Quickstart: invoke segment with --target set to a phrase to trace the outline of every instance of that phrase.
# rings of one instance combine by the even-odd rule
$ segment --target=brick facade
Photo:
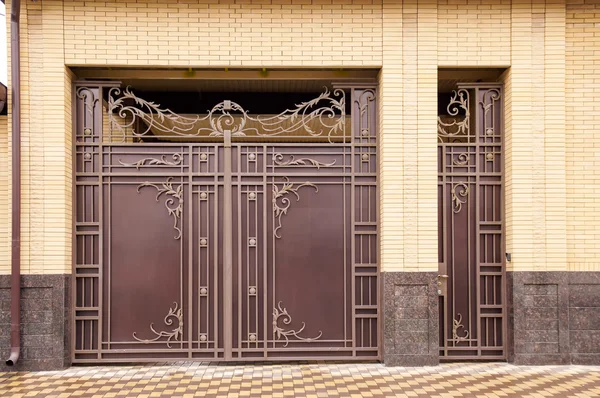
[[[24,274],[67,274],[71,272],[72,224],[71,81],[75,78],[69,67],[290,68],[379,68],[381,267],[383,272],[437,273],[437,190],[436,127],[438,68],[507,68],[500,78],[505,85],[505,202],[507,251],[513,255],[508,271],[600,271],[600,97],[600,2],[593,0],[332,0],[228,0],[195,0],[179,1],[133,0],[79,1],[48,0],[22,3],[22,152],[23,162],[22,265]],[[0,117],[0,274],[10,273],[10,118]]]

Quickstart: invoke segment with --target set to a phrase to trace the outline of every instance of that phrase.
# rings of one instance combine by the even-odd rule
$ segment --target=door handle
[[[447,292],[447,285],[448,275],[438,275],[437,278],[437,292],[439,296],[446,296]]]

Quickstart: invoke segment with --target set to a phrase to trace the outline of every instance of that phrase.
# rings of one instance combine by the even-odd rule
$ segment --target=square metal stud
[[[257,292],[257,287],[255,286],[250,286],[248,289],[248,294],[251,296],[256,296]]]
[[[206,238],[201,238],[199,242],[201,247],[206,247],[208,243],[208,239]]]
[[[255,238],[249,238],[248,243],[250,247],[256,247],[257,243],[257,239]]]
[[[90,128],[84,128],[83,132],[85,136],[91,136],[92,134],[92,129]]]
[[[199,292],[200,296],[207,296],[208,294],[208,288],[206,287],[200,287]]]

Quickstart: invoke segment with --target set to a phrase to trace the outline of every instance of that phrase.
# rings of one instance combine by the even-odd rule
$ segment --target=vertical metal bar
[[[77,177],[72,178],[72,218],[71,227],[73,231],[71,241],[72,247],[71,256],[72,254],[71,275],[71,305],[70,312],[71,316],[70,325],[72,332],[70,337],[71,355],[70,355],[72,362],[75,358],[76,340],[76,312],[75,312],[77,292],[77,286],[76,282],[77,276],[77,236],[76,232],[77,210]],[[77,171],[77,126],[78,128],[77,119],[79,108],[76,94],[78,85],[72,85],[72,93],[71,97],[72,109],[72,128],[71,132],[72,148],[72,170]]]
[[[192,359],[192,333],[193,307],[192,303],[194,302],[193,295],[193,267],[194,263],[193,258],[193,249],[194,245],[198,247],[197,235],[195,240],[194,238],[193,219],[193,191],[192,177],[193,179],[192,169],[193,149],[191,144],[187,144],[188,160],[188,181],[187,185],[188,191],[188,197],[187,199],[188,207],[187,211],[188,215],[188,240],[188,260],[187,264],[188,268],[188,299],[187,303],[188,311],[188,318],[186,323],[188,324],[188,334],[187,338],[188,342],[188,358]],[[183,155],[183,160],[180,169],[183,175],[185,168],[185,160],[184,147],[182,147],[181,152]],[[200,214],[200,203],[198,200],[198,214]],[[200,274],[199,264],[197,264],[198,272],[198,277]],[[196,232],[199,230],[200,225],[198,224]],[[184,241],[183,235],[180,241]],[[200,302],[198,300],[198,306],[200,306]],[[200,332],[199,327],[197,332]]]
[[[219,183],[218,179],[219,169],[219,151],[216,144],[212,147],[215,154],[214,159],[213,172],[214,170],[214,200],[213,205],[215,218],[213,232],[215,237],[213,247],[214,252],[213,273],[213,289],[209,289],[209,293],[213,291],[212,295],[213,299],[213,319],[214,341],[213,345],[214,351],[214,355],[217,359],[219,348],[219,336],[218,332],[219,324],[219,310],[218,312],[219,298],[218,268],[219,262],[219,244],[218,240],[219,234]],[[209,167],[209,163],[207,163],[207,168]]]
[[[267,205],[268,201],[267,184],[267,149],[266,145],[263,145],[262,155],[263,163],[263,171],[262,175],[263,179],[262,199],[263,203],[263,259],[262,263],[263,273],[263,281],[261,293],[263,297],[263,341],[262,341],[264,353],[263,354],[264,358],[267,358],[268,322],[267,300],[268,282],[267,263],[268,265],[267,257],[268,253],[267,248],[267,241],[268,237],[267,232],[267,219],[268,209]],[[257,193],[257,201],[259,196]],[[259,296],[257,295],[257,301]],[[257,308],[258,306],[258,300],[257,302]]]
[[[446,186],[447,182],[446,169],[447,147],[441,143],[441,165],[437,166],[441,168],[442,175],[441,188],[441,198],[437,199],[442,201],[442,226],[438,226],[438,228],[443,228],[441,232],[442,236],[443,251],[442,260],[442,265],[443,269],[439,269],[439,275],[447,275],[448,255],[448,250],[447,233],[448,229],[447,216],[447,203]],[[443,315],[442,320],[444,356],[448,356],[448,302],[449,298],[446,286],[446,293],[443,297]],[[447,280],[442,282],[447,284]],[[437,282],[441,281],[439,277]]]
[[[476,308],[477,352],[477,356],[481,356],[481,344],[482,340],[481,325],[481,321],[480,294],[481,290],[480,281],[480,246],[481,242],[480,231],[480,172],[481,174],[480,167],[482,161],[480,157],[480,149],[479,136],[481,132],[479,128],[479,121],[480,117],[479,112],[479,90],[476,86],[474,90],[475,105],[474,103],[475,131],[474,139],[476,150],[476,170],[475,199],[476,203],[475,226],[476,230],[475,255],[475,284]]]
[[[354,125],[352,125],[351,136],[351,155],[350,159],[351,181],[351,195],[350,199],[351,217],[350,225],[351,231],[351,258],[352,262],[351,271],[351,290],[350,295],[351,299],[352,333],[352,356],[356,358],[356,324],[355,281],[355,266],[356,262],[355,243],[356,236],[355,233],[355,205],[355,174],[354,165],[356,161],[355,158],[355,142]],[[353,119],[352,115],[354,111],[355,99],[355,89],[351,88],[351,120]],[[360,103],[358,111],[360,114]]]
[[[232,324],[233,309],[232,297],[233,289],[232,282],[233,263],[232,220],[232,167],[231,130],[225,130],[224,135],[225,140],[224,147],[224,187],[223,210],[223,298],[223,332],[224,360],[232,360],[232,341],[233,337]]]
[[[244,312],[248,321],[249,316],[249,303],[248,296],[242,294],[242,285],[246,284],[249,277],[248,270],[249,253],[248,240],[248,229],[246,231],[246,241],[242,242],[242,196],[243,198],[242,185],[239,176],[236,174],[236,182],[237,212],[236,216],[237,224],[237,270],[238,276],[237,280],[238,296],[238,304],[236,309],[238,321],[237,322],[237,340],[238,356],[243,347],[242,340],[242,328]],[[242,147],[238,146],[236,155],[238,168],[236,172],[243,173],[242,167],[241,154]],[[242,278],[243,257],[244,245],[246,254],[245,258],[246,264],[246,282],[245,284]],[[248,227],[248,205],[246,202],[246,226]],[[250,165],[246,156],[246,170],[249,171]],[[243,308],[243,297],[246,297],[246,308]],[[249,332],[249,323],[247,326],[247,332]]]

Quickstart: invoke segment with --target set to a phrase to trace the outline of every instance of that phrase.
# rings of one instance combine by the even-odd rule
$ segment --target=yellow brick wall
[[[506,213],[507,249],[514,257],[508,269],[523,270],[600,269],[599,200],[600,171],[596,129],[600,127],[597,62],[598,33],[597,2],[586,0],[502,0],[301,0],[229,0],[160,0],[95,1],[45,0],[23,3],[22,47],[23,111],[23,271],[27,273],[69,272],[71,257],[71,186],[70,83],[73,78],[67,66],[214,67],[378,67],[380,71],[381,183],[381,262],[385,271],[435,271],[437,267],[436,128],[438,67],[511,67],[502,77],[506,85]],[[0,231],[0,273],[8,272],[9,256],[9,222]],[[11,194],[7,183],[11,164],[0,162],[3,172],[0,189]],[[6,131],[0,140],[1,151],[8,151],[10,140]]]
[[[381,66],[382,39],[381,28],[381,0],[330,1],[316,0],[235,0],[223,1],[209,0],[187,1],[165,0],[131,1],[102,0],[98,1],[66,1],[64,9],[66,62],[71,65],[204,66],[281,66],[285,65],[321,67],[326,66]]]
[[[509,66],[511,62],[511,0],[440,0],[438,8],[438,65],[443,66]]]
[[[21,145],[22,169],[22,243],[21,252],[23,273],[59,273],[70,272],[71,262],[71,152],[70,117],[65,109],[71,106],[67,100],[71,94],[70,80],[65,75],[66,71],[64,55],[63,1],[44,0],[43,2],[22,2],[21,29],[21,67],[22,93],[21,97],[22,129]],[[10,273],[10,250],[1,252],[0,273]],[[8,134],[8,146],[12,145],[11,138]],[[10,87],[10,63],[9,59],[9,83]],[[8,179],[12,169],[8,167]],[[12,127],[8,118],[9,132]],[[10,11],[10,1],[6,8]]]
[[[567,70],[566,89],[567,115],[566,124],[566,149],[567,153],[566,172],[569,183],[567,189],[568,233],[568,270],[600,270],[600,2],[585,0],[567,0],[566,49]]]

